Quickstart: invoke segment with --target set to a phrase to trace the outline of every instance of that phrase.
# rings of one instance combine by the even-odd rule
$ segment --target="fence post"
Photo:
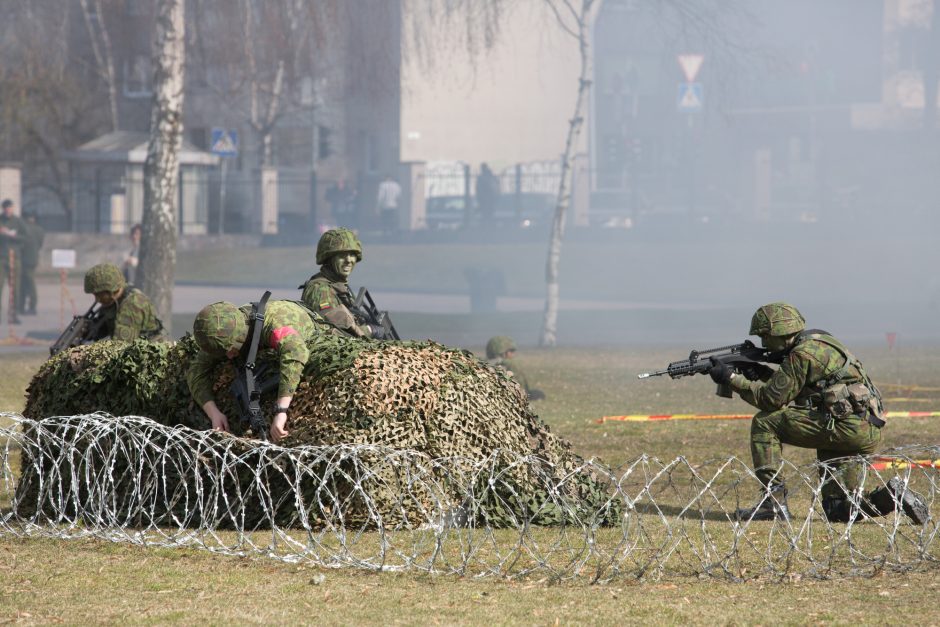
[[[469,164],[464,164],[463,167],[464,189],[464,227],[469,228],[471,221],[471,170]]]

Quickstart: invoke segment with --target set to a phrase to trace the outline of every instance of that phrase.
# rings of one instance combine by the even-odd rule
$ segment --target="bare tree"
[[[154,25],[153,63],[154,73],[150,139],[144,169],[144,201],[143,232],[138,279],[142,289],[150,296],[165,325],[167,333],[171,333],[172,299],[176,258],[177,230],[177,188],[179,173],[179,152],[182,144],[185,46],[185,0],[158,0]]]
[[[561,165],[561,171],[546,263],[546,297],[540,341],[540,346],[555,346],[557,337],[557,321],[560,297],[559,271],[566,218],[570,204],[574,159],[584,122],[585,109],[592,84],[591,49],[593,23],[603,4],[603,0],[544,0],[554,17],[559,28],[577,42],[580,61],[577,94],[573,114],[570,120]],[[731,59],[746,49],[723,35],[722,23],[725,16],[736,15],[740,20],[750,14],[735,0],[664,0],[649,9],[658,12],[663,22],[675,22],[670,26],[684,38],[692,37],[726,60]]]
[[[53,194],[70,219],[72,196],[66,164],[62,156],[63,148],[75,146],[96,136],[109,128],[104,97],[98,81],[86,81],[88,66],[73,54],[69,44],[73,27],[72,11],[63,9],[62,0],[5,0],[0,3],[0,12],[5,17],[0,23],[0,125],[0,159],[23,163],[24,190],[45,189]]]
[[[205,86],[236,115],[245,120],[254,133],[259,167],[273,164],[273,132],[279,120],[285,115],[311,107],[301,99],[301,86],[305,80],[311,85],[316,73],[314,53],[325,44],[335,20],[340,3],[336,0],[309,2],[302,0],[239,0],[235,3],[228,0],[196,0],[193,21],[196,32],[194,39],[196,60]]]
[[[558,309],[560,297],[559,270],[566,218],[571,199],[571,182],[573,170],[573,161],[584,122],[584,111],[589,95],[592,74],[591,69],[590,30],[595,14],[601,3],[594,0],[582,0],[578,6],[570,0],[545,0],[555,17],[560,28],[577,41],[580,59],[577,95],[573,114],[570,120],[561,162],[561,170],[545,270],[546,286],[546,298],[540,342],[541,346],[554,346],[556,342]]]
[[[106,12],[103,8],[103,0],[79,0],[84,21],[98,72],[107,89],[112,131],[119,130],[117,82],[111,39],[105,19]],[[117,7],[109,6],[108,14]]]

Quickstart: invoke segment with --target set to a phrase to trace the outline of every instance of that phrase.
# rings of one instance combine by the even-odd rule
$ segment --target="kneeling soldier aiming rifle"
[[[779,474],[783,444],[816,449],[823,479],[822,508],[828,520],[834,522],[851,522],[863,514],[867,516],[886,516],[899,506],[914,524],[923,525],[929,518],[927,504],[897,477],[863,496],[859,494],[860,462],[849,457],[874,453],[881,440],[881,431],[886,424],[880,394],[858,359],[830,334],[821,330],[805,330],[805,319],[796,308],[786,303],[776,302],[761,307],[753,315],[749,334],[760,337],[763,349],[749,343],[692,354],[687,362],[675,362],[663,371],[640,375],[640,379],[668,373],[672,378],[707,372],[718,385],[720,394],[737,392],[742,399],[759,409],[751,424],[750,445],[756,477],[766,486],[755,507],[736,510],[738,520],[790,520],[786,488]],[[774,369],[760,362],[777,363],[779,367]]]

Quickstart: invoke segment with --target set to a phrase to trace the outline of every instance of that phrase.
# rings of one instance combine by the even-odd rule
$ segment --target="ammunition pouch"
[[[880,399],[865,382],[857,382],[853,383],[836,383],[825,388],[821,394],[821,410],[838,420],[853,415],[857,415],[866,419],[873,425],[880,428],[885,425]]]

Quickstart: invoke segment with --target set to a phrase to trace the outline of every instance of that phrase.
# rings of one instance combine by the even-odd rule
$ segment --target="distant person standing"
[[[499,180],[486,163],[482,163],[480,171],[476,181],[476,199],[481,219],[484,224],[489,224],[493,218],[500,193]]]
[[[20,276],[19,266],[21,262],[21,250],[26,230],[26,224],[15,213],[15,203],[9,199],[5,199],[0,205],[2,212],[0,216],[0,312],[4,300],[9,304],[8,319],[9,324],[19,324],[17,310]],[[9,281],[9,291],[4,299],[2,293],[4,283]]]
[[[37,223],[35,212],[24,212],[25,228],[22,246],[20,269],[20,290],[17,300],[18,313],[25,315],[35,315],[37,306],[37,290],[35,280],[35,271],[39,261],[39,254],[44,242],[45,230]]]
[[[388,174],[378,188],[377,199],[377,205],[381,218],[383,233],[390,234],[397,230],[399,201],[402,192],[401,186]]]
[[[330,207],[331,214],[336,223],[342,226],[351,227],[355,226],[353,213],[354,207],[351,201],[353,195],[349,186],[343,178],[329,186],[325,198]]]
[[[139,252],[142,233],[142,225],[138,223],[132,226],[129,235],[132,245],[132,247],[122,264],[122,272],[127,283],[134,283],[139,262]]]

